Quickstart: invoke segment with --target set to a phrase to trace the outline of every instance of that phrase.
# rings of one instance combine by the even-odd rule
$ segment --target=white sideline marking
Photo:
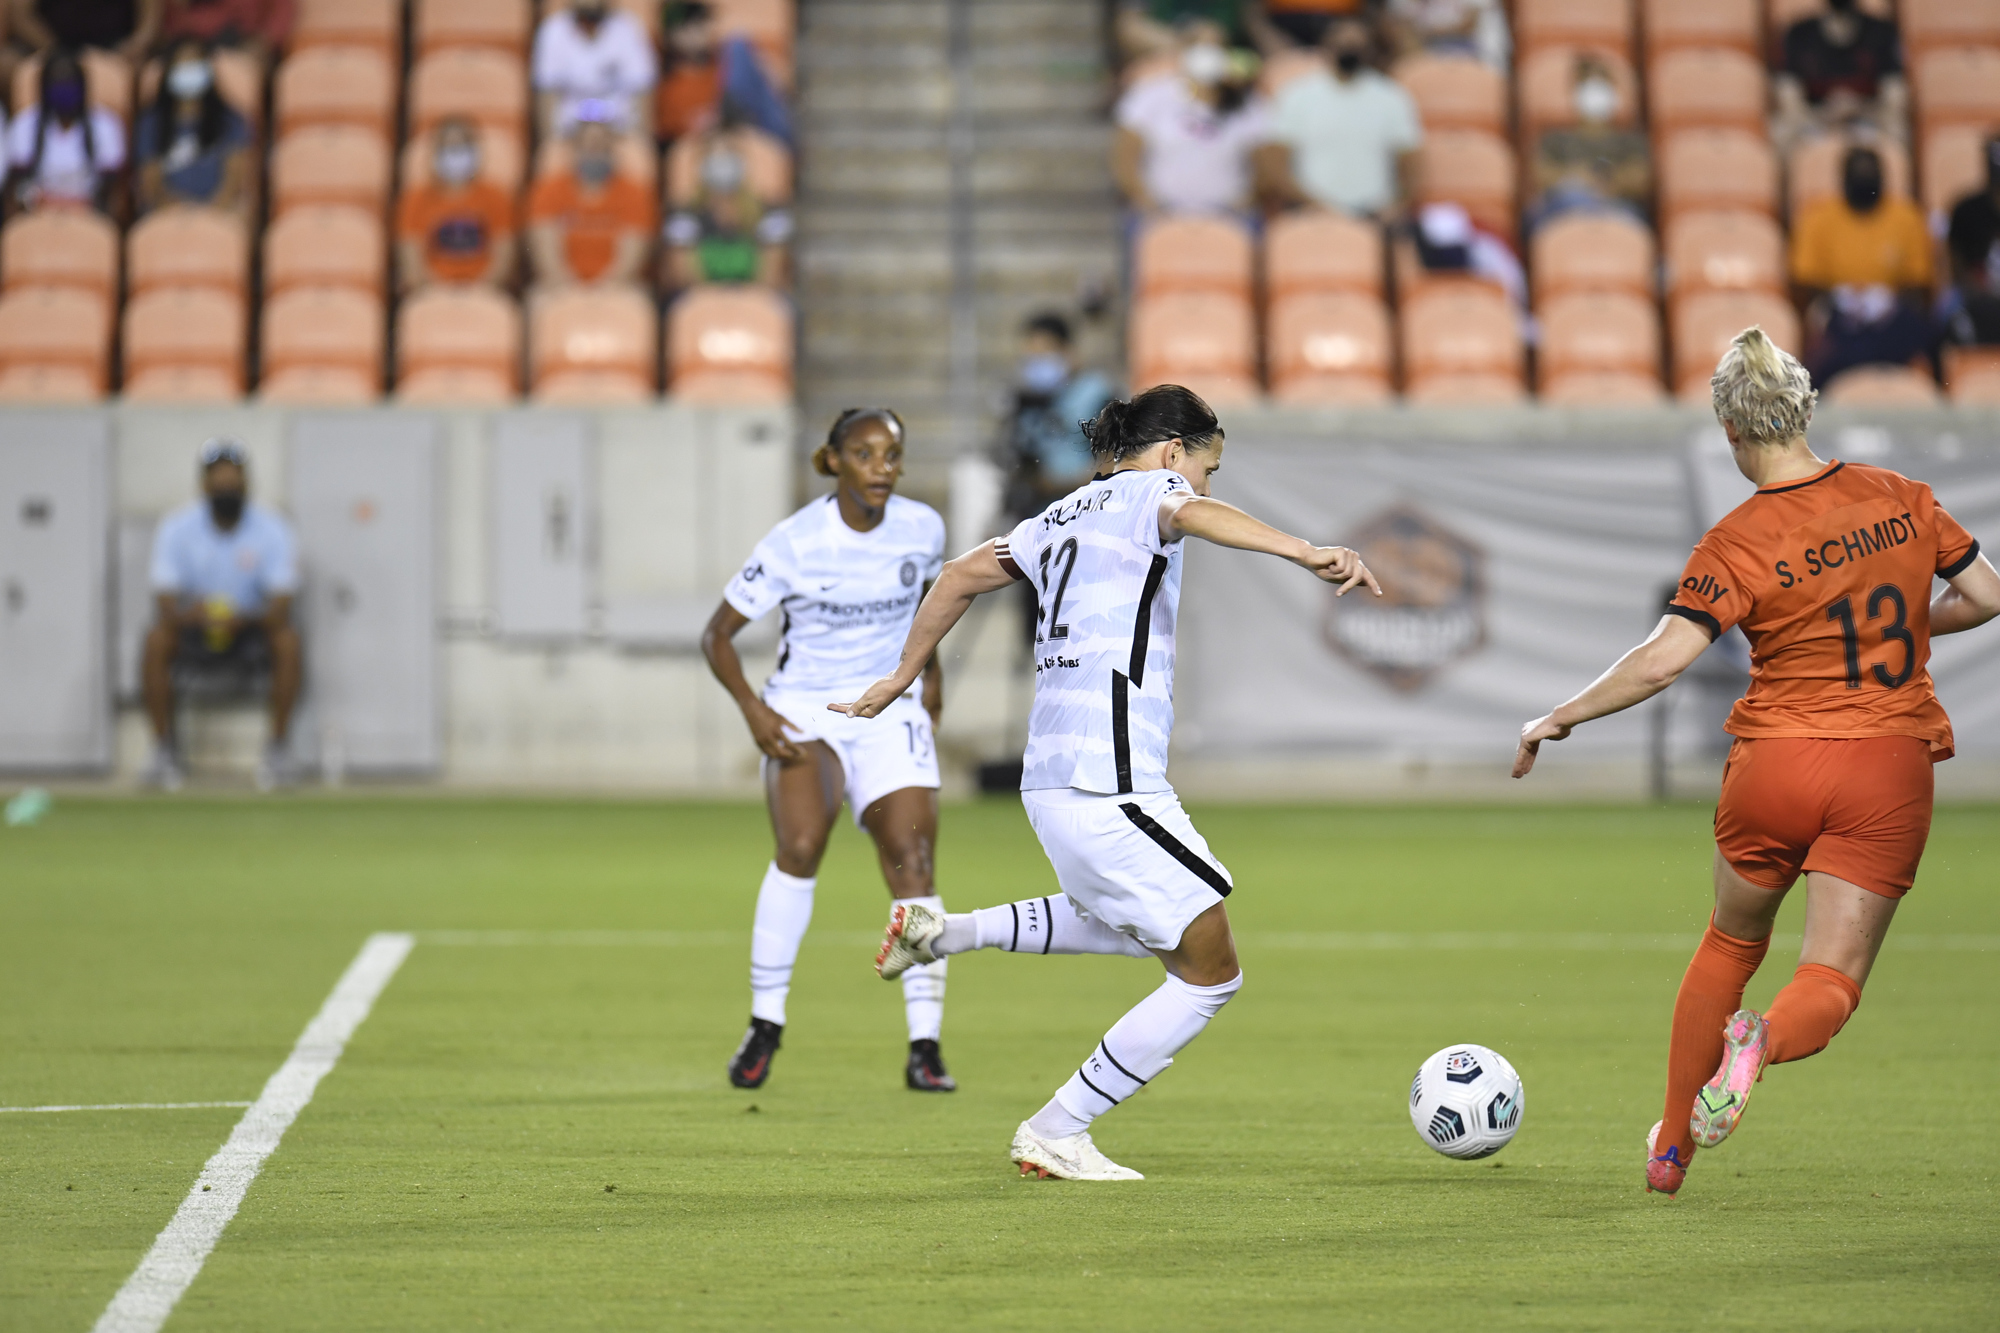
[[[157,1333],[199,1272],[265,1162],[297,1115],[309,1102],[319,1081],[334,1067],[348,1041],[415,944],[414,936],[406,933],[372,934],[300,1037],[294,1049],[238,1123],[227,1142],[208,1161],[176,1213],[94,1326],[96,1333]]]
[[[72,1105],[16,1106],[0,1106],[0,1113],[37,1113],[220,1108],[241,1108],[251,1106],[249,1101],[208,1101],[173,1103],[139,1103]]]

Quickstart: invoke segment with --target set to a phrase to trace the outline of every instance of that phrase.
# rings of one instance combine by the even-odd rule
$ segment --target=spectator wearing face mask
[[[545,283],[627,282],[637,279],[644,270],[648,245],[656,229],[656,211],[649,190],[616,173],[613,153],[615,134],[605,119],[582,119],[571,133],[571,169],[538,180],[531,193],[528,208],[530,254],[536,279]]]
[[[171,48],[157,99],[139,118],[134,152],[138,163],[138,202],[141,213],[171,204],[203,205],[240,213],[246,208],[252,136],[248,123],[218,92],[207,47],[198,42],[183,39]]]
[[[543,135],[565,133],[580,103],[588,101],[612,108],[615,128],[630,132],[647,128],[648,101],[658,77],[657,57],[651,39],[637,18],[624,10],[611,8],[607,0],[571,0],[569,6],[553,9],[536,29],[531,64],[539,121]]]
[[[1856,0],[1828,0],[1826,12],[1794,22],[1783,37],[1781,70],[1774,81],[1773,140],[1784,151],[1809,134],[1844,129],[1859,121],[1907,143],[1908,96],[1897,24],[1860,11]]]
[[[268,64],[287,44],[296,18],[296,0],[166,0],[162,34],[169,40],[190,39],[207,45],[240,48],[256,56],[260,62]]]
[[[433,134],[430,180],[404,189],[397,208],[397,275],[400,290],[408,291],[427,283],[505,285],[515,270],[515,206],[510,194],[481,176],[481,146],[476,125],[467,119],[451,118],[440,122]]]
[[[1499,70],[1508,71],[1511,42],[1506,16],[1497,0],[1389,0],[1387,11],[1388,27],[1399,51],[1405,55],[1422,53],[1470,55]]]
[[[1574,211],[1622,211],[1644,220],[1652,185],[1649,145],[1645,134],[1613,124],[1621,99],[1608,67],[1601,59],[1587,52],[1576,58],[1572,88],[1576,123],[1543,131],[1538,139],[1532,166],[1534,195],[1528,211],[1529,229],[1559,214]]]
[[[114,51],[135,64],[159,37],[164,0],[7,0],[10,32],[36,52],[92,47]]]
[[[1944,313],[1945,337],[1958,344],[2000,344],[2000,134],[1985,144],[1987,186],[1958,200],[1951,209],[1947,239],[1953,284]]]
[[[1033,315],[1023,326],[1006,453],[1012,471],[1007,498],[1009,512],[1018,520],[1037,514],[1050,503],[1089,479],[1096,469],[1080,423],[1091,419],[1114,396],[1113,385],[1098,372],[1076,366],[1070,322],[1058,313],[1047,311]]]
[[[1904,364],[1928,350],[1930,335],[1927,315],[1933,274],[1931,241],[1922,211],[1909,198],[1885,194],[1881,157],[1870,147],[1851,148],[1843,163],[1842,194],[1812,203],[1793,224],[1790,263],[1795,298],[1806,311],[1811,335],[1806,363],[1816,382],[1823,383],[1850,366],[1872,363]]]
[[[689,205],[670,214],[663,228],[666,258],[665,286],[672,292],[700,283],[757,283],[780,289],[788,284],[786,248],[792,233],[792,217],[786,209],[765,207],[748,186],[743,159],[724,141],[716,141],[702,160],[699,193]]]
[[[1414,101],[1400,85],[1367,64],[1374,41],[1366,23],[1344,18],[1328,29],[1325,46],[1331,65],[1294,78],[1277,96],[1272,114],[1273,136],[1288,152],[1286,195],[1290,201],[1327,207],[1355,215],[1388,218],[1402,216],[1412,195],[1422,131]]]
[[[1270,121],[1266,104],[1253,90],[1254,56],[1225,49],[1218,26],[1200,21],[1185,26],[1178,69],[1141,80],[1129,88],[1116,107],[1111,172],[1128,202],[1139,214],[1241,212],[1251,208],[1262,175],[1270,169]]]
[[[10,212],[49,204],[96,207],[114,211],[113,187],[126,158],[125,129],[117,116],[99,107],[87,106],[85,74],[73,52],[60,49],[49,54],[41,71],[40,101],[19,114],[7,129],[9,176],[6,202]]]

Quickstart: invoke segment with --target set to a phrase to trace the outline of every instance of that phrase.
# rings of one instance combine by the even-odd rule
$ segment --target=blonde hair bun
[[[1818,395],[1806,370],[1796,358],[1776,345],[1760,326],[1751,326],[1734,337],[1711,379],[1712,404],[1718,420],[1734,429],[1740,441],[1753,444],[1781,444],[1804,434],[1812,418]]]

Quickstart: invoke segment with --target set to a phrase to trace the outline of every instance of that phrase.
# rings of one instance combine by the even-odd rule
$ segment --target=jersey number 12
[[[1063,563],[1052,601],[1043,617],[1038,611],[1038,617],[1047,619],[1046,639],[1067,639],[1070,627],[1061,622],[1060,614],[1066,590],[1077,556],[1078,544],[1075,537],[1069,537],[1054,553],[1055,560]],[[1040,576],[1044,598],[1048,595],[1051,566],[1051,548],[1043,548],[1040,563]]]

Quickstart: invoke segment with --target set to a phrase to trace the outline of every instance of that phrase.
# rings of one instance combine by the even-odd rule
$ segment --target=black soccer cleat
[[[780,1047],[783,1025],[753,1016],[741,1044],[729,1063],[728,1070],[729,1081],[735,1088],[752,1089],[761,1087],[768,1078],[772,1057]]]
[[[948,1092],[956,1090],[957,1084],[945,1068],[938,1041],[929,1039],[911,1041],[906,1069],[906,1084],[912,1090],[932,1092]]]

